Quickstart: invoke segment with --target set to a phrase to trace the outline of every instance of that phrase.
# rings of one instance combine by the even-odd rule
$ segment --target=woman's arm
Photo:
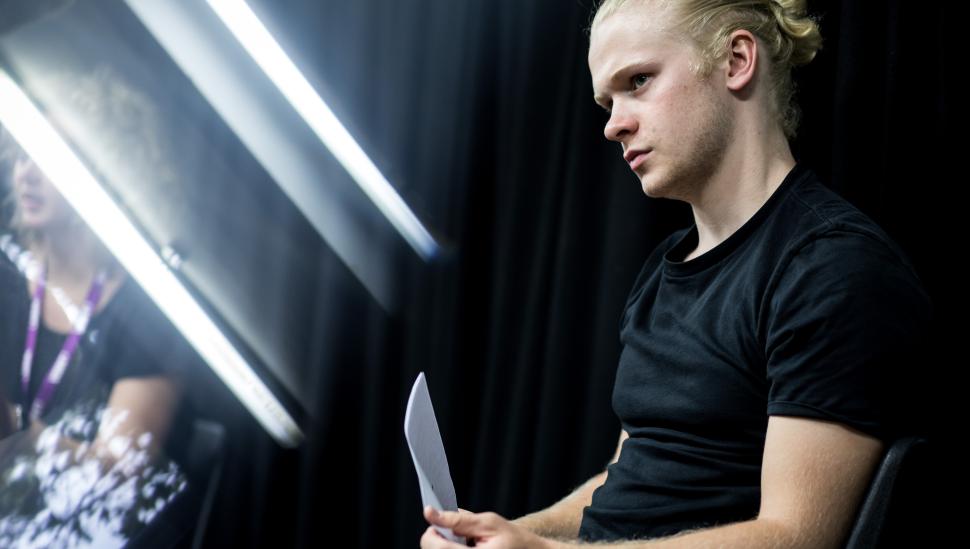
[[[146,459],[129,459],[125,461],[134,464],[148,464],[158,455],[167,437],[180,400],[182,384],[177,378],[169,375],[155,375],[157,376],[121,378],[114,384],[95,439],[90,445],[66,436],[60,436],[54,443],[59,450],[72,450],[71,455],[75,463],[93,458],[101,462],[103,471],[109,471],[127,455],[132,458],[135,452],[144,452]],[[33,419],[29,431],[31,439],[38,441],[48,425]]]
[[[115,382],[94,445],[96,451],[98,446],[103,447],[111,458],[117,459],[132,445],[139,446],[141,442],[151,458],[157,456],[168,436],[173,418],[176,414],[182,388],[179,380],[171,375],[156,375],[158,376],[122,378]]]

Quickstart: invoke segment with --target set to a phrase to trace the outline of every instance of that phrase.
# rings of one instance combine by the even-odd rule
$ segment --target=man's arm
[[[781,547],[799,549],[836,549],[844,544],[872,476],[885,450],[883,442],[840,423],[808,418],[773,415],[769,419],[763,460],[761,486],[761,507],[757,519],[683,532],[666,538],[592,545],[610,547],[673,549],[681,548],[764,549]],[[451,528],[455,533],[475,540],[494,541],[494,546],[542,549],[567,549],[590,546],[543,538],[507,521],[495,513],[472,513],[436,512],[429,505],[425,510],[425,518],[430,524]],[[433,527],[429,527],[421,539],[422,549],[458,549],[462,546],[442,538]]]
[[[583,508],[590,505],[593,491],[605,482],[607,474],[605,470],[587,481],[560,501],[543,510],[526,515],[511,522],[542,536],[575,539],[579,531]],[[628,433],[622,429],[614,456],[608,465],[614,463],[618,460],[624,440],[628,438]]]
[[[761,507],[757,518],[727,525],[681,532],[673,536],[647,541],[620,542],[606,547],[651,548],[665,549],[713,547],[726,548],[838,548],[844,544],[875,470],[885,451],[884,442],[839,423],[800,417],[770,416],[763,459]],[[547,547],[562,548],[585,547],[582,545],[551,542]]]

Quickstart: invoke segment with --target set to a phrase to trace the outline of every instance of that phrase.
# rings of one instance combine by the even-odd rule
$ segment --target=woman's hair
[[[788,139],[794,138],[802,114],[795,99],[796,87],[791,77],[792,67],[809,63],[823,45],[817,19],[806,14],[805,0],[652,0],[653,4],[661,9],[669,7],[673,16],[673,28],[669,29],[673,34],[684,34],[691,40],[699,54],[698,65],[690,67],[697,76],[706,77],[727,54],[727,41],[734,30],[745,29],[753,33],[765,49],[769,60],[767,79],[771,101],[771,113],[778,121]],[[597,6],[588,31],[591,31],[601,21],[632,0],[605,0]]]
[[[130,84],[118,71],[107,65],[99,65],[83,72],[52,70],[33,82],[36,99],[46,107],[47,117],[67,141],[86,144],[78,152],[86,166],[98,180],[127,186],[134,185],[137,174],[148,173],[161,180],[167,180],[171,171],[163,162],[165,158],[160,129],[162,125],[161,114],[149,97]],[[0,125],[0,182],[10,183],[9,187],[0,192],[3,197],[0,221],[13,232],[22,245],[28,245],[36,235],[21,225],[10,178],[16,160],[27,155],[12,136]],[[83,236],[93,238],[100,255],[108,253],[92,233]],[[72,208],[70,213],[86,232],[86,226]]]
[[[7,167],[12,165],[19,155],[21,151],[19,145],[2,125],[0,125],[0,165]]]
[[[48,104],[47,118],[68,141],[87,142],[91,151],[116,164],[126,160],[150,171],[156,165],[155,130],[158,126],[157,115],[148,100],[128,86],[115,71],[106,66],[99,66],[88,72],[78,73],[62,71],[52,71],[45,75],[38,88],[54,101]],[[8,131],[0,125],[0,182],[6,183],[7,187],[0,186],[0,232],[11,231],[20,245],[29,246],[40,236],[35,230],[23,225],[12,178],[17,159],[28,158],[27,154]],[[111,268],[117,267],[116,260],[87,226],[73,208],[68,208],[71,223],[75,225],[74,238],[88,238],[93,243],[97,261]],[[91,156],[83,158],[88,168],[100,180],[107,179],[98,169],[98,164]]]

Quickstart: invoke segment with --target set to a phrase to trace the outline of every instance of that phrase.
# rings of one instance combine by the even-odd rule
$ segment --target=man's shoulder
[[[869,251],[871,256],[876,256],[913,268],[906,253],[878,222],[832,189],[811,169],[808,174],[801,183],[792,189],[789,199],[785,200],[775,219],[776,226],[772,232],[785,243],[784,256],[790,259],[801,254],[810,247],[837,256],[852,255],[861,250]]]
[[[798,184],[791,189],[790,196],[781,209],[786,214],[778,217],[793,223],[799,223],[822,230],[834,225],[849,225],[864,229],[879,229],[875,221],[834,190],[812,169],[806,168],[805,175]]]
[[[799,311],[815,308],[829,315],[839,312],[858,316],[862,313],[873,314],[892,308],[896,311],[921,317],[929,316],[932,308],[931,299],[923,282],[906,253],[877,225],[855,219],[833,219],[810,232],[789,248],[770,277],[766,290],[770,298],[763,304],[771,308],[785,307]]]

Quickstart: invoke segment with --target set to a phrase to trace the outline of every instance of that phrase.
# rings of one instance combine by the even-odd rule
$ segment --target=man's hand
[[[424,516],[431,525],[425,532],[420,541],[420,548],[425,549],[457,549],[465,546],[447,540],[435,530],[434,525],[451,529],[457,535],[464,536],[470,541],[474,541],[476,547],[483,547],[489,549],[545,549],[551,547],[549,540],[538,536],[494,513],[473,513],[463,510],[458,512],[438,511],[427,505],[424,510]]]

